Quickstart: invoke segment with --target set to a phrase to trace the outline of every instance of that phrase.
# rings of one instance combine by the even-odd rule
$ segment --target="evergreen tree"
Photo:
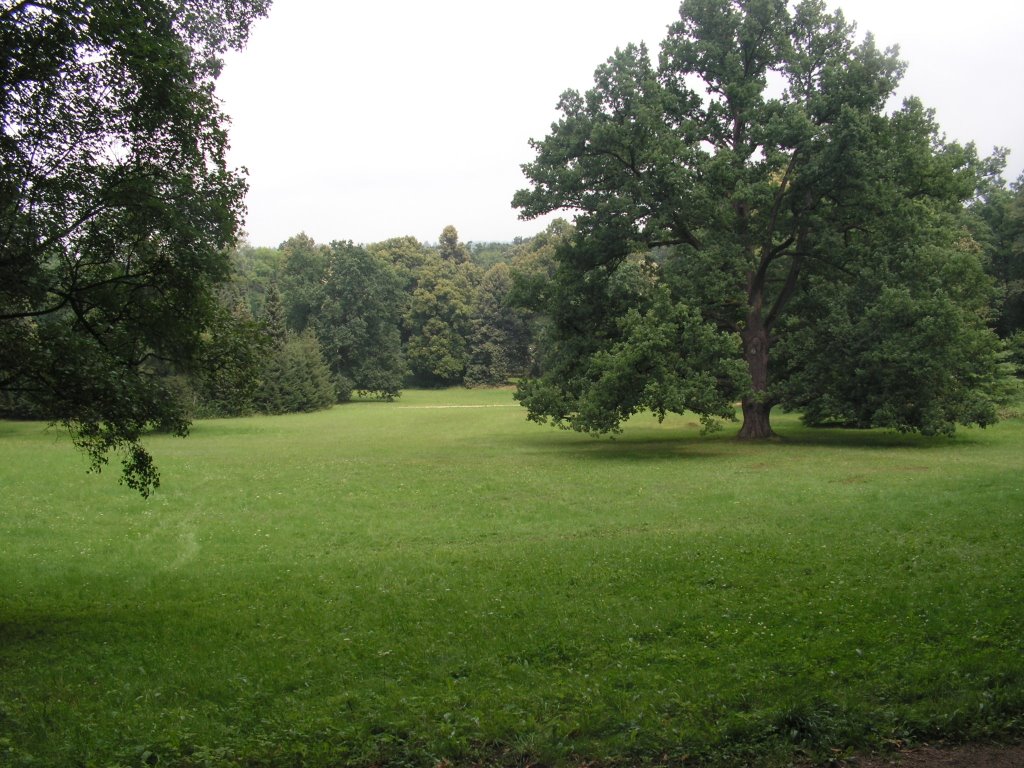
[[[240,416],[253,412],[259,383],[259,372],[268,342],[259,325],[253,318],[246,301],[238,296],[230,308],[222,306],[210,331],[203,336],[201,349],[192,379],[195,395],[197,416]]]
[[[276,286],[272,285],[268,292],[262,324],[266,347],[260,372],[258,387],[254,399],[256,408],[262,413],[275,414],[316,410],[330,407],[337,400],[337,393],[319,344],[311,328],[299,334],[285,327],[283,308]]]
[[[265,299],[262,320],[264,330],[269,340],[272,349],[280,349],[286,341],[288,330],[284,304],[276,283],[271,283],[267,289]]]

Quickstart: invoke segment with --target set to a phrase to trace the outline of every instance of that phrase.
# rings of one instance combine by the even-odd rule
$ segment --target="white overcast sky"
[[[655,52],[669,24],[678,19],[678,0],[520,0],[502,3],[474,0],[275,0],[269,15],[256,23],[246,50],[230,53],[217,90],[232,121],[230,163],[249,169],[247,232],[251,244],[274,246],[303,230],[319,242],[350,240],[364,244],[407,234],[432,243],[448,223],[456,226],[463,241],[503,241],[540,232],[547,220],[521,222],[509,203],[514,192],[527,184],[519,167],[533,158],[527,139],[544,137],[557,115],[555,104],[563,90],[590,88],[593,70],[619,47],[643,41]],[[897,43],[910,66],[899,96],[916,95],[936,111],[938,122],[951,140],[974,141],[985,155],[997,144],[1012,149],[1006,178],[1014,180],[1024,167],[1024,4],[1018,0],[830,0],[858,25],[858,35],[873,31],[880,48]]]

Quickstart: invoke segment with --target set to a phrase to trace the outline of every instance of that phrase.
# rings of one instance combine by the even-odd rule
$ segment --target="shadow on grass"
[[[99,644],[113,632],[121,636],[138,636],[145,637],[153,634],[156,628],[163,626],[166,619],[166,612],[151,608],[143,609],[135,606],[130,609],[117,607],[108,607],[70,611],[62,607],[49,612],[43,609],[12,615],[0,616],[0,645],[9,653],[23,647],[30,647],[34,653],[61,652],[94,642]]]
[[[623,434],[599,436],[539,426],[533,435],[521,435],[516,438],[519,445],[531,452],[546,454],[573,455],[580,459],[597,460],[629,460],[702,459],[719,457],[728,452],[721,447],[728,444],[733,440],[721,433],[710,435],[701,435],[698,427],[682,427],[677,430],[655,430],[647,427],[628,429]]]
[[[748,441],[737,438],[738,428],[731,425],[720,431],[702,435],[698,426],[692,424],[675,429],[627,428],[624,433],[613,436],[595,436],[547,428],[549,434],[520,438],[521,444],[539,452],[547,453],[574,454],[581,459],[647,460],[723,458],[734,457],[769,456],[778,451],[846,449],[908,451],[941,451],[978,445],[981,441],[974,435],[960,429],[955,436],[928,436],[878,429],[866,429],[805,427],[796,423],[789,423],[777,429],[777,436],[768,440]]]
[[[981,441],[964,429],[959,429],[954,436],[929,436],[913,433],[903,433],[892,430],[878,429],[857,429],[838,427],[812,427],[794,426],[781,431],[778,438],[767,442],[787,446],[827,447],[842,448],[939,450],[975,445]]]

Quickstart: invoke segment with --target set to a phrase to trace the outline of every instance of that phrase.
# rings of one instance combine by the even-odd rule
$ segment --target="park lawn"
[[[735,441],[736,426],[703,437],[693,417],[635,418],[616,440],[601,440],[530,424],[505,390],[408,391],[395,403],[357,402],[315,414],[198,422],[188,440],[157,436],[148,441],[162,472],[162,487],[146,501],[116,483],[116,466],[95,477],[61,433],[38,424],[0,423],[0,766],[291,766],[487,764],[513,765],[774,764],[934,739],[989,740],[1024,736],[1024,420],[1009,420],[987,430],[963,430],[953,439],[805,428],[791,415],[774,418],[782,439],[762,445]]]

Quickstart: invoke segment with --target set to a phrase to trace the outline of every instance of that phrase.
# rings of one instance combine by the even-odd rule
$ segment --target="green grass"
[[[397,403],[355,403],[320,414],[199,422],[188,440],[154,437],[149,442],[164,475],[161,490],[145,501],[117,484],[114,466],[97,478],[59,433],[35,424],[0,423],[0,766],[338,766],[470,764],[617,765],[690,763],[775,765],[806,756],[816,760],[905,741],[1010,739],[1024,734],[1024,424],[1019,419],[937,440],[888,433],[806,430],[792,416],[774,419],[783,440],[764,445],[737,442],[734,428],[702,438],[693,418],[635,419],[617,440],[600,440],[528,424],[507,391],[407,392]]]

